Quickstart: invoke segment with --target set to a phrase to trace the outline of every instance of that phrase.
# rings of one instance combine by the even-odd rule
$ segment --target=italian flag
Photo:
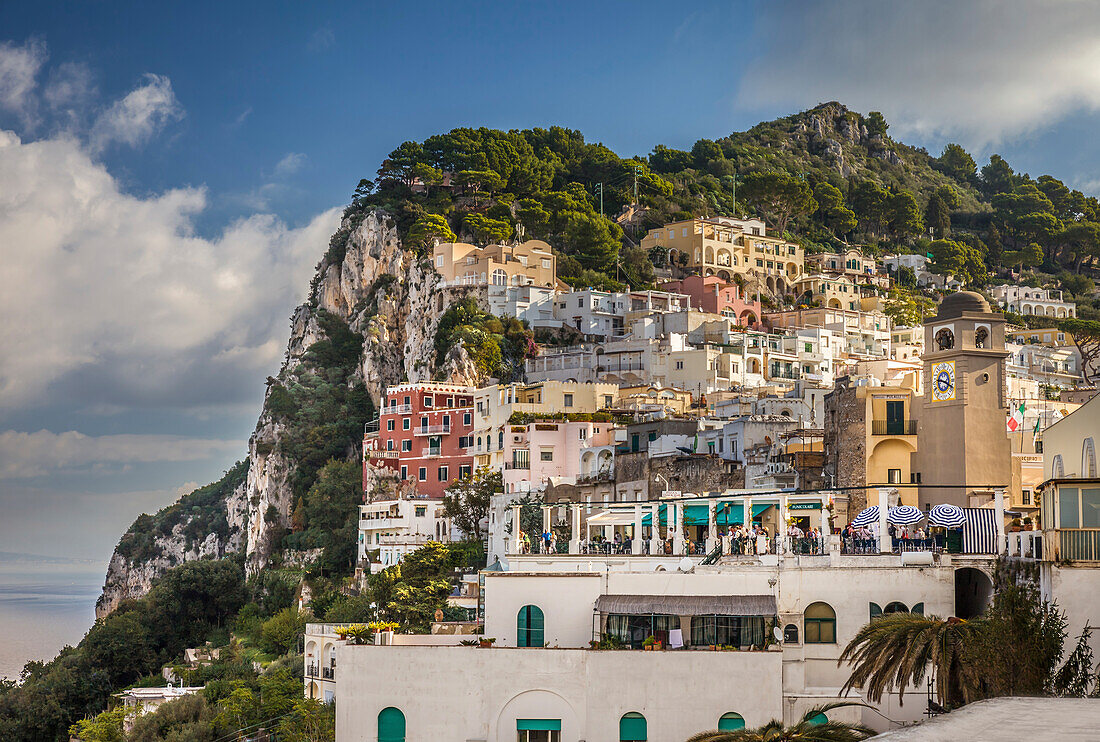
[[[1018,407],[1013,407],[1011,414],[1007,422],[1007,430],[1010,432],[1015,432],[1023,425],[1024,417],[1025,403],[1022,402]]]

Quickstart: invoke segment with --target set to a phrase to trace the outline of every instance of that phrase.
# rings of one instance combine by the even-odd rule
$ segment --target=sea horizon
[[[26,662],[52,660],[64,646],[77,644],[95,621],[95,604],[101,589],[107,562],[16,552],[0,552],[0,628],[0,678],[18,681]]]

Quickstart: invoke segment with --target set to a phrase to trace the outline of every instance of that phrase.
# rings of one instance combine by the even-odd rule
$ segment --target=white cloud
[[[33,118],[36,101],[33,94],[37,84],[36,78],[48,56],[45,44],[38,40],[32,40],[20,46],[9,42],[0,43],[0,107],[19,115],[25,123],[30,124]]]
[[[173,91],[170,80],[164,76],[146,73],[144,83],[113,104],[98,116],[90,133],[90,143],[95,150],[101,150],[111,143],[116,142],[135,147],[143,144],[165,125],[183,117],[184,111]]]
[[[302,153],[288,153],[275,165],[274,176],[277,178],[284,178],[294,174],[301,170],[308,161],[308,157]]]
[[[59,110],[83,106],[93,98],[97,92],[92,71],[86,64],[75,62],[68,62],[57,66],[49,75],[49,79],[43,90],[43,98],[52,109]]]
[[[189,438],[181,436],[153,434],[145,435],[133,434],[90,436],[74,431],[55,433],[46,430],[30,433],[9,430],[0,432],[0,478],[23,478],[40,476],[51,471],[63,471],[120,466],[142,463],[199,461],[216,456],[226,456],[245,450],[246,441]]]
[[[765,46],[741,80],[739,106],[752,109],[778,105],[806,107],[836,99],[859,111],[882,110],[892,125],[891,134],[952,138],[979,150],[1050,125],[1075,111],[1100,109],[1100,4],[1070,0],[958,2],[954,0],[928,0],[917,3],[883,3],[875,0],[842,3],[808,3],[774,2],[763,4],[753,39],[765,40]]]
[[[258,214],[234,223],[212,238],[196,236],[193,221],[207,206],[203,189],[181,188],[146,196],[127,195],[112,176],[75,138],[65,137],[23,143],[15,133],[0,131],[0,317],[0,410],[61,401],[65,394],[85,406],[173,405],[182,407],[239,402],[255,384],[258,372],[270,373],[280,361],[290,310],[305,296],[313,266],[339,222],[339,209],[323,212],[301,228],[289,228],[272,215]]]

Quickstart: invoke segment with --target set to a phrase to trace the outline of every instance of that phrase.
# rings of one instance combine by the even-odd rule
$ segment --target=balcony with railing
[[[426,458],[433,458],[441,456],[441,447],[423,447],[421,457]]]
[[[872,434],[876,436],[897,435],[916,435],[917,421],[912,419],[906,420],[896,420],[876,419],[872,421]]]
[[[513,461],[507,461],[503,464],[506,470],[530,470],[530,460],[515,460]]]
[[[387,407],[383,407],[380,414],[387,415],[408,414],[412,412],[412,404],[403,404],[401,405],[392,405]]]
[[[422,426],[413,428],[413,435],[418,436],[445,435],[451,432],[451,425],[430,425],[428,426]]]
[[[1100,528],[1060,528],[1055,531],[1058,553],[1055,557],[1056,559],[1072,561],[1100,561]]]
[[[374,450],[366,452],[369,459],[396,459],[400,457],[399,451],[393,450]]]

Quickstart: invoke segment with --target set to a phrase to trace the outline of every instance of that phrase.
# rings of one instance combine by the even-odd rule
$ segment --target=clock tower
[[[1009,486],[1011,482],[1011,448],[1006,429],[1007,414],[1005,324],[1003,315],[992,311],[987,301],[979,293],[957,292],[946,297],[940,305],[937,315],[924,322],[925,344],[923,379],[924,394],[917,411],[917,450],[913,455],[914,478],[920,483],[919,502],[921,507],[943,503],[967,507],[983,505],[992,498],[994,489]]]

